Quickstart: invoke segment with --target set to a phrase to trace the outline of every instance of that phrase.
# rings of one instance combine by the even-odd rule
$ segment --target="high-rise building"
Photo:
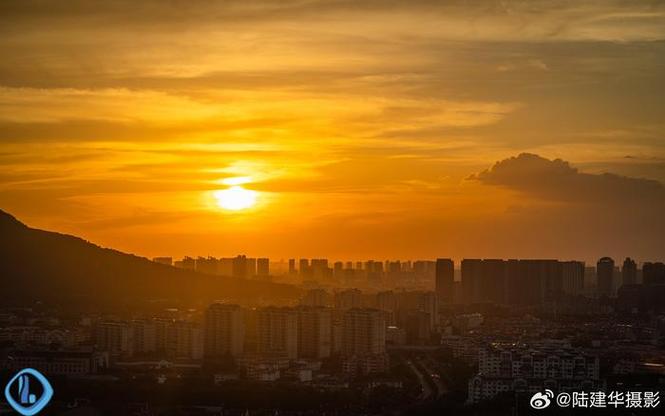
[[[380,287],[382,283],[383,275],[383,263],[372,260],[369,260],[364,263],[364,269],[368,284],[373,287]]]
[[[236,278],[245,278],[251,276],[247,273],[249,272],[247,262],[247,257],[243,255],[239,255],[232,259],[232,276]]]
[[[582,294],[584,290],[585,266],[584,262],[574,261],[566,261],[561,263],[562,273],[562,285],[563,293],[570,295],[578,295]]]
[[[429,314],[425,312],[415,311],[409,311],[403,319],[407,342],[410,344],[421,345],[428,342],[430,340],[430,336],[432,332],[432,328]]]
[[[376,294],[376,307],[380,310],[386,312],[396,312],[398,308],[398,302],[396,294],[392,290],[388,291],[381,291]]]
[[[418,310],[427,314],[429,318],[430,324],[430,329],[433,329],[437,325],[439,321],[438,312],[438,301],[435,292],[429,291],[419,291],[418,302]]]
[[[300,259],[299,262],[299,266],[298,270],[299,274],[303,280],[307,280],[311,279],[312,275],[312,274],[308,259]]]
[[[258,258],[257,261],[257,276],[265,277],[270,275],[269,266],[269,259],[267,258]]]
[[[396,325],[396,321],[398,309],[398,300],[396,295],[392,290],[378,292],[375,296],[375,299],[374,303],[375,307],[383,312],[386,320],[386,325]]]
[[[388,356],[385,351],[386,335],[386,326],[383,312],[375,309],[352,309],[345,312],[343,317],[342,332],[342,368],[345,373],[351,375],[378,373],[383,373],[388,369],[389,363]]]
[[[189,359],[195,360],[203,358],[203,333],[199,325],[193,322],[179,320],[171,323],[168,327],[166,353],[167,357],[181,359]]]
[[[339,261],[335,261],[333,265],[333,275],[336,279],[340,280],[339,279],[343,278],[344,274],[344,267],[343,262]]]
[[[204,355],[208,358],[220,358],[226,356],[231,356],[235,357],[243,353],[245,329],[243,309],[240,306],[220,303],[216,303],[209,306],[205,313],[204,334]]]
[[[542,278],[542,302],[559,302],[563,293],[562,270],[562,263],[556,260],[541,260],[543,273]]]
[[[563,276],[564,262],[546,259],[522,260],[511,259],[506,261],[498,259],[463,259],[461,266],[461,276],[462,298],[465,303],[487,302],[498,304],[529,305],[541,304],[545,302],[556,302],[560,300],[564,290]],[[569,271],[569,277],[578,279],[576,284],[569,280],[569,285],[578,284],[582,275],[578,263],[571,263],[566,266]]]
[[[481,267],[479,279],[479,287],[476,287],[476,291],[479,295],[479,299],[476,301],[485,302],[489,302],[497,304],[501,304],[505,303],[505,264],[503,260],[497,259],[484,259],[481,263]]]
[[[519,261],[521,260],[513,259],[506,260],[505,270],[506,274],[506,300],[509,305],[524,305],[529,304],[529,294],[524,285],[528,282],[528,277],[526,276],[524,264]]]
[[[407,321],[407,317],[415,312],[421,313],[421,319],[426,313],[427,319],[427,329],[430,333],[438,321],[438,305],[437,298],[434,292],[428,291],[407,291],[403,292],[398,292],[396,296],[397,300],[398,314],[398,319],[399,323],[403,324]]]
[[[169,326],[173,323],[173,319],[165,318],[155,318],[149,322],[154,326],[155,330],[155,350],[158,355],[162,356],[166,356],[168,344],[168,330]]]
[[[556,260],[541,259],[525,260],[518,260],[512,259],[506,261],[504,266],[505,274],[504,297],[508,304],[519,305],[538,305],[547,302],[554,302],[559,301],[563,292],[563,284],[562,275],[563,267],[562,263]]]
[[[243,308],[244,326],[244,338],[243,353],[246,354],[258,353],[258,310],[255,308]]]
[[[585,266],[585,288],[588,288],[594,286],[597,282],[597,276],[596,267],[593,265],[589,266]]]
[[[302,358],[317,359],[328,358],[331,354],[332,316],[331,309],[323,307],[297,307],[298,321],[298,357]]]
[[[218,270],[218,261],[216,258],[208,256],[207,258],[203,257],[199,257],[196,259],[196,263],[195,267],[197,272],[211,274],[217,274]]]
[[[384,263],[380,261],[372,261],[373,263],[373,269],[372,267],[373,272],[380,274],[383,274],[384,272]]]
[[[611,296],[613,291],[614,260],[609,257],[604,257],[599,259],[596,266],[598,294],[601,296]]]
[[[233,270],[234,258],[220,258],[217,265],[217,274],[220,275],[229,277],[233,276]]]
[[[556,302],[560,300],[563,293],[563,263],[556,260],[541,259],[525,260],[510,259],[505,261],[501,260],[483,260],[479,279],[482,287],[480,301],[485,302],[504,303],[514,305],[536,305],[548,302]],[[577,266],[572,265],[567,266],[573,269]],[[477,266],[471,271],[477,271]]]
[[[142,319],[140,320],[134,320],[131,324],[132,332],[133,354],[149,354],[157,352],[157,328],[153,320]]]
[[[354,308],[362,308],[362,292],[357,289],[347,289],[342,291],[335,294],[335,309],[346,310]]]
[[[660,285],[665,284],[665,264],[661,262],[645,262],[642,269],[643,273],[643,283],[646,285]]]
[[[348,310],[344,315],[343,322],[343,329],[342,350],[345,355],[381,354],[385,353],[385,322],[384,315],[380,310],[365,308],[356,308]]]
[[[314,280],[319,281],[330,278],[331,272],[328,266],[328,259],[312,259],[310,268],[311,270],[311,276]]]
[[[623,262],[622,271],[622,284],[626,285],[637,284],[637,265],[635,261],[628,256]]]
[[[463,297],[463,301],[467,303],[481,302],[480,287],[482,279],[482,259],[463,259],[461,263],[461,277]]]
[[[325,289],[319,288],[308,290],[301,300],[299,304],[303,306],[318,307],[325,307],[331,305],[331,296]]]
[[[387,269],[389,273],[398,274],[402,271],[402,265],[400,261],[396,260],[397,261],[392,261],[388,262],[388,267]]]
[[[126,322],[110,321],[97,323],[95,330],[95,342],[98,348],[103,351],[107,351],[112,355],[132,355],[132,343],[131,328],[130,324]]]
[[[247,258],[246,261],[246,277],[252,277],[257,275],[257,259],[255,258]]]
[[[449,304],[453,302],[454,267],[454,262],[450,259],[440,258],[436,260],[435,273],[435,290],[439,303],[447,303]]]
[[[297,273],[296,268],[296,260],[294,259],[289,259],[288,264],[288,274],[292,276],[296,274]]]
[[[331,332],[331,350],[333,355],[341,354],[342,350],[343,336],[343,331],[344,311],[333,309],[332,313]]]
[[[415,260],[412,265],[412,271],[417,274],[423,276],[435,271],[436,266],[436,262],[425,260]]]
[[[258,352],[264,354],[276,354],[283,355],[290,359],[296,359],[298,350],[298,317],[296,312],[293,308],[283,307],[268,307],[257,310]]]

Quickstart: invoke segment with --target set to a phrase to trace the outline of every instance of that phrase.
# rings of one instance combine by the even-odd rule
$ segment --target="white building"
[[[517,391],[536,392],[548,388],[554,390],[589,390],[599,386],[599,357],[589,355],[578,349],[568,348],[552,348],[532,349],[521,346],[497,346],[489,345],[479,349],[479,373],[469,381],[469,391],[468,400],[473,403],[493,398],[500,393],[510,391]]]

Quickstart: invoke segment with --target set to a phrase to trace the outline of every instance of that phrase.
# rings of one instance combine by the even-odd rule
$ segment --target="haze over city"
[[[274,258],[323,257],[334,259],[472,257],[581,259],[592,263],[602,256],[648,260],[660,257],[665,229],[665,149],[663,137],[665,38],[665,10],[661,2],[590,1],[478,2],[233,1],[216,3],[4,1],[0,6],[0,167],[0,207],[35,227],[78,235],[95,243],[148,257],[195,255],[231,256],[240,253]]]
[[[665,2],[658,0],[169,0],[2,0],[0,4],[0,358],[0,414],[83,416],[396,416],[574,414],[659,414],[665,386]]]

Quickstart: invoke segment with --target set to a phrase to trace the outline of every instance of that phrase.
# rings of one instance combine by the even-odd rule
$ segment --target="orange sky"
[[[276,258],[323,256],[332,258],[551,257],[592,260],[602,255],[661,260],[665,225],[665,127],[665,7],[659,2],[595,1],[474,2],[452,1],[288,1],[170,2],[61,2],[3,1],[0,10],[0,207],[33,226],[75,234],[100,244],[143,255],[264,255]],[[257,192],[256,206],[236,212],[220,208],[214,195],[239,179],[243,188]]]

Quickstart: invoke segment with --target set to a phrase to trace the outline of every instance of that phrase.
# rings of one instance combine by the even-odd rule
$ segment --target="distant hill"
[[[144,258],[101,247],[74,236],[30,228],[9,214],[0,210],[0,306],[21,306],[38,300],[51,304],[76,303],[82,306],[111,306],[165,299],[180,301],[184,304],[199,303],[219,299],[294,298],[299,290],[293,286],[273,283],[223,277],[182,270],[156,263]]]

